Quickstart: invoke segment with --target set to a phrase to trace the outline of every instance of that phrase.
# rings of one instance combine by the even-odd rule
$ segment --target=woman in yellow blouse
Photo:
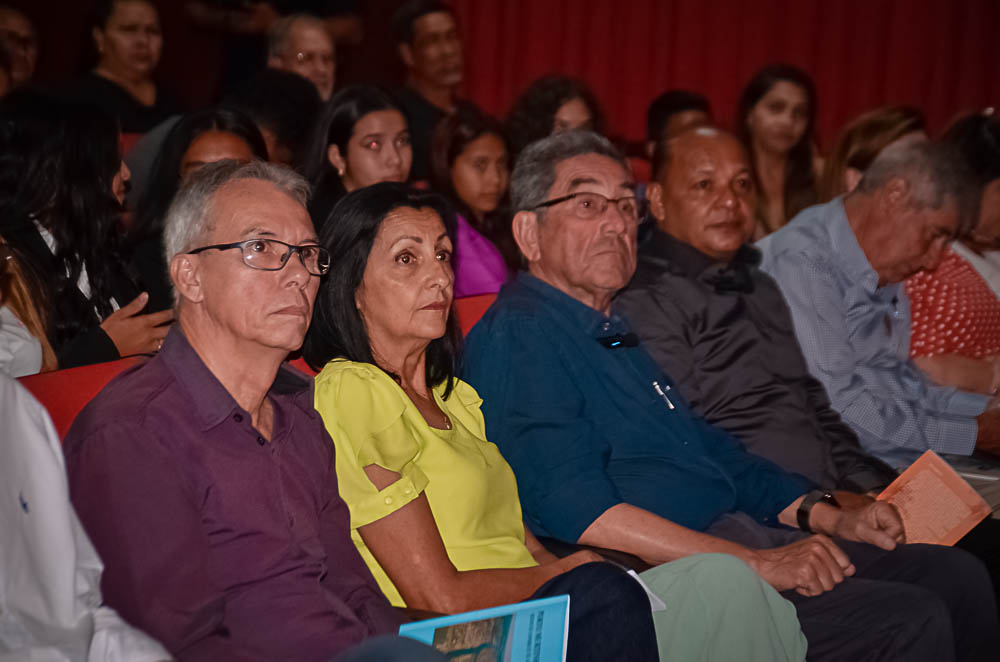
[[[399,184],[383,183],[351,193],[337,205],[320,238],[334,258],[331,273],[321,287],[304,351],[307,361],[317,370],[315,404],[337,446],[337,471],[341,494],[351,510],[352,538],[384,591],[394,605],[452,613],[563,593],[571,594],[569,659],[636,659],[649,617],[649,602],[623,571],[585,550],[560,559],[548,552],[524,526],[514,474],[493,443],[487,442],[479,396],[455,375],[462,334],[449,316],[452,298],[451,242],[443,219],[451,220],[445,202],[435,194],[417,192]],[[723,555],[699,555],[654,568],[640,575],[668,607],[652,614],[660,659],[803,660],[806,645],[792,607],[737,559]]]

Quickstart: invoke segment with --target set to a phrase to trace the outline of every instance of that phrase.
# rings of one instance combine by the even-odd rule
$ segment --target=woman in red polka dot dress
[[[919,273],[906,281],[906,292],[911,302],[911,357],[935,381],[965,389],[994,394],[1000,393],[1000,250],[1000,119],[991,110],[961,119],[948,130],[943,139],[956,145],[966,157],[982,193],[979,222],[970,237],[954,242],[937,271]]]

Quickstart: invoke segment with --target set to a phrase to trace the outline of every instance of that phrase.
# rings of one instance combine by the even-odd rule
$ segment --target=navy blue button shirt
[[[497,300],[468,335],[463,378],[475,387],[482,398],[488,438],[497,444],[516,474],[522,506],[533,531],[572,542],[607,509],[624,501],[701,532],[724,513],[743,511],[763,523],[777,524],[777,514],[813,486],[808,480],[746,452],[740,443],[723,429],[712,427],[692,412],[672,384],[635,340],[625,320],[616,315],[606,316],[532,276],[523,273],[502,288]]]

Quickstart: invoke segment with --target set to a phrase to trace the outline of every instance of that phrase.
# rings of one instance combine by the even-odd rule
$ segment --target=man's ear
[[[538,261],[540,257],[539,219],[537,212],[527,211],[521,211],[516,213],[512,221],[512,230],[514,238],[522,254],[529,263]]]
[[[647,186],[646,191],[650,211],[657,221],[657,225],[662,226],[666,215],[663,197],[664,193],[662,185],[654,181],[650,181]]]
[[[282,58],[275,54],[269,54],[267,61],[267,67],[272,68],[280,69],[283,63]]]
[[[405,66],[410,69],[414,68],[414,60],[412,48],[409,44],[405,43],[398,44],[398,52],[401,59]]]
[[[338,146],[334,144],[329,146],[327,153],[328,160],[338,173],[338,174],[342,178],[346,170],[346,162],[341,154]]]
[[[196,255],[181,253],[173,257],[170,262],[169,269],[170,277],[176,291],[180,297],[193,302],[200,302],[205,298],[200,276],[199,263]]]
[[[881,203],[884,207],[884,211],[889,212],[893,210],[898,209],[905,205],[909,197],[909,186],[906,180],[901,177],[891,177],[882,187],[880,193]]]

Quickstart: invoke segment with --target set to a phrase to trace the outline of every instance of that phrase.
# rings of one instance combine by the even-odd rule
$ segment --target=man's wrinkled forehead
[[[207,212],[209,221],[206,225],[206,234],[229,241],[234,241],[259,236],[269,238],[287,239],[291,234],[303,230],[309,233],[315,243],[315,235],[307,212],[299,202],[270,182],[257,179],[241,179],[226,183],[213,195]]]
[[[555,169],[555,179],[551,192],[552,196],[566,195],[580,191],[589,191],[609,193],[616,196],[628,194],[634,192],[635,182],[631,174],[621,163],[607,156],[592,153],[571,157],[559,162]]]

